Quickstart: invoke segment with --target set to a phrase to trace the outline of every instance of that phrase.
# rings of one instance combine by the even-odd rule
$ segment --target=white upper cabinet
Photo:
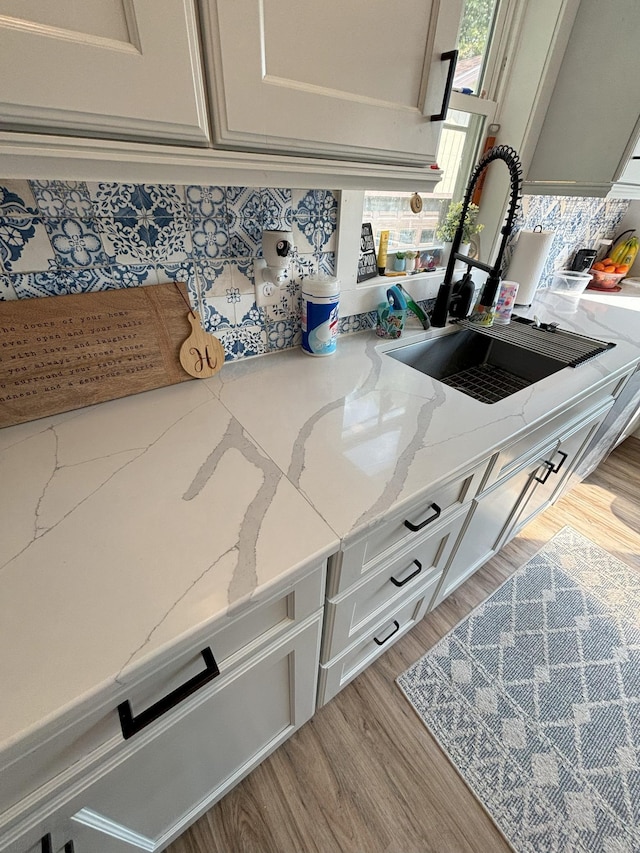
[[[0,128],[122,139],[133,138],[167,142],[174,141],[196,145],[208,145],[209,137],[196,14],[193,0],[30,0],[0,0]]]
[[[637,159],[633,159],[640,132],[640,51],[638,47],[638,0],[610,0],[605,5],[599,0],[581,0],[556,83],[527,176],[526,191],[556,194],[640,197],[640,172]]]
[[[369,0],[324,0],[320,3],[292,2],[288,0],[202,0],[205,52],[212,79],[212,114],[216,144],[230,148],[282,152],[398,164],[425,165],[434,164],[442,122],[430,119],[441,110],[449,65],[440,55],[454,48],[461,15],[462,0],[404,0],[399,4],[373,3]]]

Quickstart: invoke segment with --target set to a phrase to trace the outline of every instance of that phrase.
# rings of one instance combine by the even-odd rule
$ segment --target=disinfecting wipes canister
[[[302,349],[310,355],[321,356],[329,355],[335,352],[338,330],[338,314],[340,287],[339,280],[335,278],[318,276],[308,278],[302,282],[302,313],[301,317],[302,335]]]

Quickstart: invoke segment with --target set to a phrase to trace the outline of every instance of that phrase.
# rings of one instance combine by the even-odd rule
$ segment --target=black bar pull
[[[41,853],[53,853],[52,839],[50,832],[41,839]]]
[[[147,709],[134,716],[132,711],[130,702],[126,700],[117,707],[124,739],[128,739],[180,703],[221,673],[210,648],[205,648],[201,653],[206,665],[206,669],[171,692]]]
[[[546,460],[542,463],[546,468],[545,472],[542,477],[536,475],[534,478],[536,481],[542,484],[546,483],[550,475],[553,471],[553,464]]]
[[[416,559],[412,561],[418,568],[403,580],[399,582],[394,576],[390,577],[390,581],[394,586],[399,587],[403,586],[419,574],[422,570],[422,564]]]
[[[557,473],[562,467],[568,456],[568,454],[560,450],[556,451],[562,458],[558,464],[553,466],[553,473]]]
[[[441,54],[441,61],[449,61],[449,65],[441,109],[440,113],[431,115],[431,121],[444,121],[449,105],[451,93],[453,88],[454,77],[458,56],[458,50],[450,50]]]
[[[437,519],[440,515],[442,511],[440,507],[435,503],[431,503],[430,506],[435,511],[433,515],[429,517],[419,524],[415,525],[411,522],[407,520],[404,521],[404,525],[413,532],[418,532],[426,526]]]
[[[394,625],[394,629],[385,639],[381,640],[374,636],[373,639],[377,645],[381,646],[387,642],[397,633],[400,628],[399,622],[395,619],[393,623]]]

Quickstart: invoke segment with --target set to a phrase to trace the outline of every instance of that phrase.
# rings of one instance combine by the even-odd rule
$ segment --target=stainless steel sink
[[[501,340],[496,340],[472,330],[463,329],[440,337],[399,346],[385,351],[387,355],[484,403],[495,403],[566,367],[566,363],[536,352],[531,351]]]

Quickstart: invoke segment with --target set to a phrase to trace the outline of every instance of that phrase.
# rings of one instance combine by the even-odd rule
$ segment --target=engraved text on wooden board
[[[188,309],[181,295],[186,295],[186,286],[171,283],[125,290],[0,302],[0,426],[5,426],[191,379],[179,364],[178,356],[181,344],[191,331],[187,317]]]

